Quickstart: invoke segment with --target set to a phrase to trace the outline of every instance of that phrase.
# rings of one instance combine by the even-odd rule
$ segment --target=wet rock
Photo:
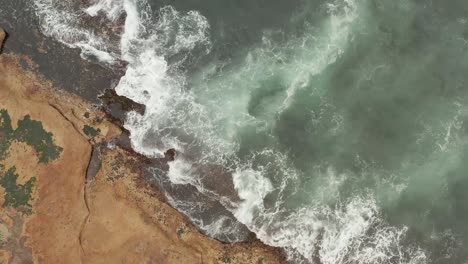
[[[130,139],[130,135],[129,131],[128,131],[123,128],[122,129],[122,133],[117,137],[113,139],[112,140],[112,144],[121,148],[132,155],[136,157],[141,161],[146,164],[151,162],[152,159],[141,154],[135,151],[132,147],[131,141]]]
[[[145,105],[137,103],[123,96],[118,95],[114,90],[108,89],[99,97],[103,104],[102,109],[108,116],[111,119],[121,126],[125,120],[126,113],[130,111],[134,111],[138,113],[143,115],[145,112]]]
[[[130,152],[134,151],[131,145],[130,135],[128,131],[124,130],[123,130],[122,134],[118,137],[115,140],[115,145],[116,145],[129,152]]]
[[[165,201],[177,201],[175,207],[190,219],[195,219],[204,223],[207,227],[211,226],[216,230],[216,226],[225,232],[213,233],[209,234],[216,239],[223,242],[244,241],[253,240],[255,236],[246,226],[236,220],[233,214],[220,202],[219,197],[207,195],[199,192],[195,186],[188,184],[173,184],[168,176],[169,167],[166,158],[161,158],[158,165],[156,161],[150,165],[143,167],[142,172],[146,183],[149,183],[152,188],[162,193]],[[199,229],[202,233],[208,234],[211,231]],[[224,179],[220,179],[219,184]]]
[[[169,161],[174,161],[176,157],[177,153],[175,149],[173,148],[170,149],[165,152],[165,158]]]
[[[232,178],[232,173],[222,166],[216,165],[199,165],[195,164],[194,168],[197,174],[200,175],[200,180],[204,188],[222,197],[227,197],[231,201],[239,203],[240,199],[234,185]]]
[[[101,157],[105,151],[106,149],[107,142],[103,142],[93,146],[92,152],[89,164],[88,165],[86,176],[86,182],[89,182],[93,180],[101,168],[102,164],[102,160]]]
[[[3,49],[5,54],[20,54],[30,60],[34,63],[33,67],[25,69],[41,73],[43,76],[51,81],[53,85],[60,89],[66,90],[82,97],[94,103],[99,103],[97,96],[102,93],[105,89],[111,87],[111,84],[118,81],[123,74],[123,66],[114,68],[102,63],[99,63],[94,60],[83,60],[81,56],[81,50],[77,48],[71,48],[50,37],[44,35],[40,26],[42,22],[39,17],[35,14],[35,8],[31,8],[30,1],[7,0],[1,2],[1,8],[0,25],[8,34],[8,40]],[[64,5],[71,4],[77,4],[75,0],[70,3],[62,1]],[[21,15],[18,15],[18,10],[21,10]]]

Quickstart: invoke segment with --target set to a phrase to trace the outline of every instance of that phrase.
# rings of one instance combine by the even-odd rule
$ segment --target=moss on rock
[[[32,207],[30,201],[32,197],[32,193],[36,178],[29,179],[26,183],[22,185],[17,183],[18,175],[16,172],[16,168],[13,167],[6,171],[0,179],[0,184],[5,190],[5,195],[4,200],[3,207],[12,207],[29,215],[32,211]]]
[[[16,140],[27,144],[34,148],[37,153],[39,159],[39,163],[47,163],[51,160],[54,160],[58,158],[63,150],[62,148],[54,144],[53,134],[44,130],[41,122],[39,121],[32,120],[28,114],[23,119],[18,121],[18,126],[16,130],[13,130],[10,117],[7,110],[4,109],[0,109],[0,160],[5,159],[12,141]]]
[[[8,152],[8,150],[11,144],[11,141],[13,137],[13,130],[11,124],[11,119],[8,113],[5,109],[0,109],[0,160],[2,160],[7,157],[6,156]]]
[[[84,134],[91,138],[95,138],[97,136],[101,133],[101,131],[98,127],[98,129],[96,129],[88,125],[85,125],[83,129]]]
[[[53,141],[53,137],[52,133],[45,131],[40,121],[31,120],[30,115],[26,115],[23,120],[18,120],[18,127],[14,133],[16,141],[24,142],[33,147],[38,154],[39,158],[39,163],[47,163],[51,160],[54,160],[58,158],[63,150],[61,147],[55,145]]]

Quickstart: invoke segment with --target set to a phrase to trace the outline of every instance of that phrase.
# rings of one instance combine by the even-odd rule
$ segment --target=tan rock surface
[[[6,36],[6,32],[1,28],[0,29],[0,51],[2,50],[3,44],[5,40]]]
[[[11,117],[13,126],[26,115],[30,115],[32,119],[41,121],[45,130],[53,133],[55,144],[64,149],[58,159],[45,164],[39,164],[34,149],[25,144],[15,142],[11,145],[8,157],[0,163],[8,167],[15,166],[19,175],[17,183],[23,183],[35,176],[37,180],[32,203],[33,212],[30,216],[20,214],[12,208],[0,208],[0,245],[0,262],[35,263],[256,263],[280,263],[285,261],[277,251],[258,242],[234,244],[224,244],[203,235],[179,213],[158,198],[160,194],[145,185],[139,172],[137,158],[121,149],[108,150],[102,157],[102,166],[94,180],[86,185],[85,178],[93,143],[83,132],[84,124],[101,129],[101,135],[95,138],[96,142],[119,135],[119,128],[105,120],[103,113],[93,110],[92,106],[75,96],[54,89],[47,82],[30,72],[26,72],[18,66],[21,59],[8,56],[0,56],[0,109],[7,109]],[[3,205],[4,191],[0,187],[0,201]]]
[[[233,245],[226,245],[202,235],[179,213],[157,198],[158,194],[149,189],[145,189],[137,171],[133,169],[137,161],[122,150],[109,151],[103,158],[103,166],[96,178],[88,187],[88,202],[90,210],[90,216],[83,233],[83,248],[86,253],[85,260],[93,260],[93,263],[106,263],[110,260],[114,263],[122,260],[126,263],[266,263],[279,263],[278,254],[259,243],[241,243]],[[125,227],[124,231],[121,227]]]
[[[38,164],[34,151],[30,147],[14,143],[10,149],[10,155],[5,162],[9,167],[15,165],[20,175],[36,176],[36,192],[34,202],[34,214],[26,220],[26,233],[28,237],[28,246],[34,249],[36,261],[42,258],[48,259],[50,263],[71,263],[80,259],[81,253],[78,238],[87,213],[86,206],[83,199],[84,193],[84,183],[83,178],[91,151],[91,146],[86,138],[79,133],[56,109],[43,100],[50,96],[40,88],[39,80],[34,79],[30,74],[22,75],[12,66],[13,62],[1,58],[0,68],[0,108],[7,109],[14,124],[26,115],[30,115],[32,120],[40,120],[44,128],[54,135],[55,143],[59,146],[64,146],[64,150],[59,159],[48,164]]]

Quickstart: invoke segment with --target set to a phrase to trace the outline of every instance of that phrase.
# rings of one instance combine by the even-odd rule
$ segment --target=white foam
[[[170,67],[163,56],[191,50],[198,45],[208,45],[209,39],[207,35],[209,26],[205,18],[196,12],[189,12],[185,15],[181,14],[171,7],[164,7],[159,12],[159,21],[151,21],[143,17],[151,17],[151,11],[148,5],[138,6],[134,0],[125,0],[123,6],[127,15],[124,30],[121,41],[121,48],[122,58],[129,63],[125,75],[120,81],[116,88],[117,93],[147,106],[145,116],[140,116],[133,112],[125,126],[132,132],[132,142],[135,149],[145,154],[154,155],[173,147],[182,147],[174,137],[166,137],[159,135],[160,141],[158,145],[150,144],[153,150],[148,148],[148,142],[144,142],[148,131],[158,135],[160,129],[167,129],[170,124],[176,122],[180,125],[186,117],[179,112],[175,112],[174,108],[182,104],[191,107],[191,95],[183,90],[184,77],[180,75],[169,75]],[[175,40],[172,45],[166,45],[173,40]],[[194,108],[187,114],[194,113]]]
[[[329,18],[325,20],[322,26],[322,34],[313,37],[313,42],[316,47],[314,52],[302,55],[306,57],[303,64],[292,74],[293,78],[290,82],[290,86],[286,89],[286,97],[281,107],[282,110],[287,109],[290,105],[297,91],[307,86],[310,81],[310,77],[320,73],[328,66],[334,63],[344,51],[349,41],[353,25],[358,16],[358,7],[355,0],[337,0],[327,4],[329,14]],[[309,41],[307,36],[302,42]]]
[[[235,221],[233,218],[221,213],[216,218],[208,219],[203,219],[198,216],[194,216],[194,212],[201,212],[207,213],[203,210],[208,207],[203,202],[194,200],[186,200],[182,201],[175,199],[169,194],[166,193],[166,197],[169,203],[175,208],[189,217],[197,227],[201,229],[203,232],[209,236],[220,239],[224,239],[227,241],[241,241],[246,238],[245,236],[246,234],[244,228],[240,223]]]
[[[234,214],[238,220],[245,224],[248,223],[252,223],[254,217],[264,210],[263,205],[263,200],[267,194],[273,190],[273,186],[269,180],[263,176],[261,172],[250,169],[245,170],[239,170],[233,174],[233,181],[239,196],[242,200],[238,205],[238,208],[234,212]]]
[[[398,261],[397,263],[426,263],[427,259],[425,253],[420,248],[403,245],[406,232],[406,228],[398,228],[387,225],[382,219],[375,201],[370,197],[356,197],[339,205],[335,208],[319,205],[315,207],[303,208],[294,212],[288,212],[265,214],[265,219],[261,219],[267,224],[251,227],[261,240],[271,245],[286,248],[291,260],[305,258],[311,263],[316,259],[320,259],[320,263],[327,264],[356,263],[370,263],[389,264]]]
[[[34,5],[36,13],[41,22],[41,27],[44,34],[53,38],[71,48],[81,48],[83,58],[95,57],[102,62],[109,64],[114,64],[117,55],[113,54],[109,51],[109,45],[104,38],[100,37],[90,30],[84,28],[79,25],[80,15],[69,10],[71,4],[67,1],[62,2],[53,0],[34,0]]]
[[[94,17],[98,15],[100,13],[104,13],[108,19],[114,21],[120,17],[123,13],[124,9],[123,8],[123,1],[119,0],[93,0],[94,4],[88,7],[84,10],[87,14]]]
[[[179,158],[174,161],[170,163],[170,168],[168,174],[168,176],[170,180],[173,184],[189,184],[196,185],[194,182],[194,178],[192,174],[192,167],[190,163],[181,158]]]
[[[72,45],[81,49],[81,58],[86,59],[94,56],[98,61],[110,64],[112,64],[115,62],[115,58],[109,53],[105,51],[100,50],[92,46],[88,43],[79,42]]]

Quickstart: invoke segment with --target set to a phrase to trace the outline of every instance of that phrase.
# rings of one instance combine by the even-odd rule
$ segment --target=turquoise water
[[[167,174],[154,169],[154,176],[164,182],[170,202],[189,216],[207,234],[229,241],[244,239],[241,230],[246,227],[265,243],[283,248],[292,263],[466,263],[468,259],[468,170],[467,166],[468,100],[468,3],[464,1],[394,0],[254,1],[157,1],[152,2],[125,0],[114,6],[101,5],[95,15],[106,14],[110,23],[116,23],[111,10],[120,10],[117,15],[126,13],[126,21],[120,43],[106,41],[81,33],[79,39],[59,36],[59,40],[83,48],[85,57],[94,51],[82,42],[104,53],[94,53],[111,66],[116,57],[130,63],[126,74],[116,88],[117,92],[147,106],[146,115],[130,113],[126,124],[132,135],[132,143],[136,150],[150,156],[160,156],[168,148],[175,148],[179,154]],[[190,186],[198,194],[180,195],[171,188]],[[47,23],[43,31],[51,36],[57,33]],[[38,10],[47,1],[37,0]]]

